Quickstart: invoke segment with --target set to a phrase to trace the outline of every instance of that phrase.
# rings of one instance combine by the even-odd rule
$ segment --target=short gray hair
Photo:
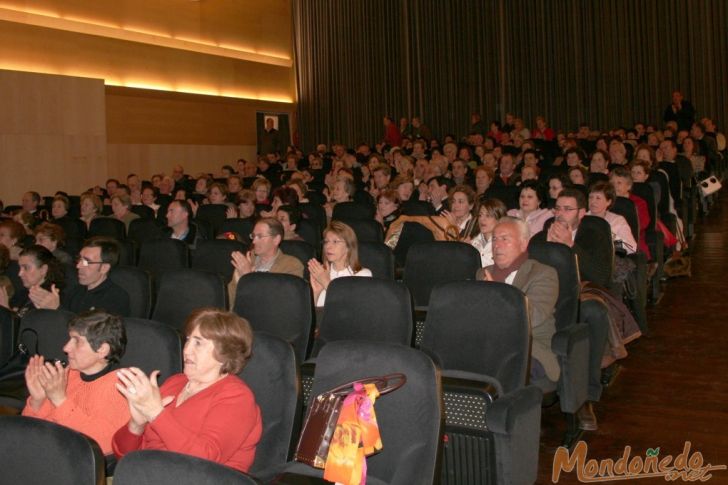
[[[528,241],[530,237],[530,232],[529,228],[527,224],[524,220],[511,216],[504,216],[498,220],[494,228],[494,232],[499,226],[508,224],[516,226],[522,240]]]

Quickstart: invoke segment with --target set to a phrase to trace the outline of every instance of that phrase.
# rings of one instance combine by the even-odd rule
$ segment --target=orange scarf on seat
[[[356,383],[353,390],[344,400],[334,433],[330,443],[328,455],[324,470],[324,480],[350,485],[362,485],[366,483],[366,457],[382,449],[382,444],[374,410],[374,403],[379,394],[375,384],[362,384]]]

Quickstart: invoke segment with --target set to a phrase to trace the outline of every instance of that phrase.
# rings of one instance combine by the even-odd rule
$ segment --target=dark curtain
[[[298,127],[305,150],[317,143],[338,140],[350,145],[363,141],[374,142],[383,138],[382,116],[404,117],[421,116],[439,138],[449,132],[466,135],[471,111],[481,112],[484,120],[501,119],[510,111],[533,127],[535,115],[543,114],[554,128],[573,131],[581,122],[600,129],[631,125],[637,121],[660,125],[673,88],[682,90],[698,109],[698,116],[712,117],[723,130],[728,119],[728,0],[710,0],[297,0],[293,1],[294,47],[298,95]]]

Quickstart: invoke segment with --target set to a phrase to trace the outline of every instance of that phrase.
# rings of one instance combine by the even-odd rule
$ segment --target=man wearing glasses
[[[609,255],[597,254],[598,240],[602,235],[590,227],[585,228],[582,222],[587,210],[586,196],[579,189],[565,188],[558,196],[553,211],[555,217],[546,222],[545,229],[533,237],[537,240],[561,243],[571,247],[577,255],[581,280],[593,282],[605,287],[609,285],[609,275],[612,269],[605,265],[604,261],[611,261]],[[592,403],[600,400],[602,390],[601,375],[601,364],[607,342],[610,324],[608,310],[604,303],[595,299],[580,301],[580,320],[588,325],[589,337],[588,400],[578,412],[579,426],[582,430],[593,431],[597,429],[597,420]]]
[[[48,291],[38,286],[31,288],[29,294],[31,300],[36,308],[51,309],[63,308],[76,313],[91,310],[102,309],[110,313],[121,316],[129,316],[130,312],[129,297],[125,290],[113,283],[108,277],[110,269],[117,264],[119,259],[119,250],[117,242],[111,239],[102,237],[97,237],[87,240],[78,257],[76,265],[79,285],[73,288],[61,299],[58,289],[54,286]]]
[[[228,286],[230,306],[234,304],[238,281],[243,276],[251,272],[267,272],[289,274],[303,278],[304,272],[303,263],[295,257],[283,253],[279,247],[284,236],[284,229],[281,223],[275,218],[262,218],[256,223],[250,236],[252,248],[246,254],[236,251],[231,254],[234,271],[233,276]]]

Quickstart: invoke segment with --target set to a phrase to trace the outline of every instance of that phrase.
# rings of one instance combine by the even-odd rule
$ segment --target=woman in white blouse
[[[526,222],[529,229],[529,235],[532,237],[543,229],[544,223],[554,215],[551,211],[542,207],[544,200],[543,190],[538,182],[530,180],[521,184],[519,195],[519,209],[512,209],[508,211],[507,215],[520,219]]]
[[[486,267],[493,264],[492,239],[492,234],[498,220],[505,216],[507,211],[506,205],[500,199],[492,198],[482,202],[479,207],[478,216],[479,234],[472,239],[471,244],[479,251],[481,258],[481,266]]]
[[[308,267],[310,274],[310,283],[313,289],[314,299],[317,307],[323,307],[325,303],[326,291],[330,282],[336,278],[350,276],[373,277],[369,269],[361,267],[358,256],[358,244],[356,234],[349,226],[339,221],[332,221],[324,231],[323,248],[323,264],[315,259],[309,260]]]
[[[586,214],[600,217],[606,220],[610,225],[613,238],[615,243],[621,242],[623,247],[627,254],[633,254],[637,249],[637,243],[629,225],[623,216],[619,215],[608,210],[614,202],[616,196],[613,187],[607,182],[597,182],[590,188],[589,199],[589,212]]]

